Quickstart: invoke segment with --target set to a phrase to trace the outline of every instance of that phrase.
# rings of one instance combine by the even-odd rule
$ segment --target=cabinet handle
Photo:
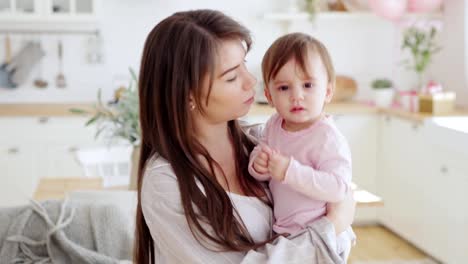
[[[419,124],[415,123],[412,124],[412,129],[415,131],[417,131],[419,127]]]
[[[48,123],[49,119],[48,117],[40,117],[38,121],[41,125],[42,124]]]
[[[333,118],[335,121],[341,119],[343,116],[343,114],[336,114],[332,116],[334,117]]]
[[[77,151],[79,149],[76,147],[70,147],[69,150],[69,152],[73,153]]]
[[[13,148],[9,148],[7,152],[9,153],[7,154],[15,154],[19,153],[19,148],[15,147],[11,147]]]
[[[384,120],[388,123],[391,121],[391,117],[387,115],[386,115]]]
[[[444,165],[443,165],[440,170],[442,174],[443,173],[444,174],[448,172],[448,168]]]

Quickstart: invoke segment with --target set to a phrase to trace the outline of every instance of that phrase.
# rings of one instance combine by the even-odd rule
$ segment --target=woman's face
[[[218,50],[212,86],[210,94],[208,96],[209,88],[209,82],[205,80],[205,84],[202,88],[201,101],[205,114],[201,117],[210,123],[214,124],[229,121],[243,116],[247,114],[254,100],[256,79],[246,68],[245,61],[246,51],[240,40],[227,40],[222,42]],[[207,101],[205,99],[209,96]]]

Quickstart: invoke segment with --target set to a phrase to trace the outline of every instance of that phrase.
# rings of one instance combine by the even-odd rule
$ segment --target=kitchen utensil
[[[58,45],[58,50],[59,68],[59,72],[56,77],[56,86],[59,88],[65,88],[66,86],[66,80],[63,71],[63,45],[62,40],[59,40]]]
[[[10,39],[8,35],[6,35],[5,38],[4,42],[5,54],[5,58],[4,62],[0,66],[0,87],[10,88],[14,88],[15,86],[11,81],[11,74],[12,73],[7,70],[7,66],[11,61],[11,44]]]
[[[48,82],[42,77],[43,71],[43,60],[41,59],[38,66],[38,74],[36,78],[33,82],[33,83],[36,88],[40,88],[42,89],[47,87],[48,86]],[[39,38],[38,45],[39,43],[41,50],[42,48],[41,41]]]
[[[20,85],[26,82],[31,71],[34,67],[41,59],[44,55],[44,52],[41,48],[39,44],[31,41],[29,41],[18,53],[14,55],[10,63],[5,67],[10,74],[10,78],[11,82],[15,85],[15,87]]]

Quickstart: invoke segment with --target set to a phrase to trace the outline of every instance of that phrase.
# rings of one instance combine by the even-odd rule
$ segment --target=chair
[[[107,147],[88,148],[84,148],[76,150],[76,158],[83,169],[86,177],[101,177],[103,180],[103,187],[128,186],[130,181],[131,169],[131,155],[133,147],[131,146],[119,146]]]

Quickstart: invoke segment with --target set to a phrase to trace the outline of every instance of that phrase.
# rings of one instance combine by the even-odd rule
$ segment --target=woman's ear
[[[274,107],[274,106],[271,96],[270,92],[267,86],[265,86],[264,89],[264,94],[267,99],[270,106]]]
[[[189,98],[189,108],[190,110],[194,110],[196,106],[195,100],[192,93],[190,93]]]
[[[331,82],[330,81],[327,85],[326,95],[325,97],[325,101],[326,103],[330,103],[332,99],[334,91],[334,84]]]

